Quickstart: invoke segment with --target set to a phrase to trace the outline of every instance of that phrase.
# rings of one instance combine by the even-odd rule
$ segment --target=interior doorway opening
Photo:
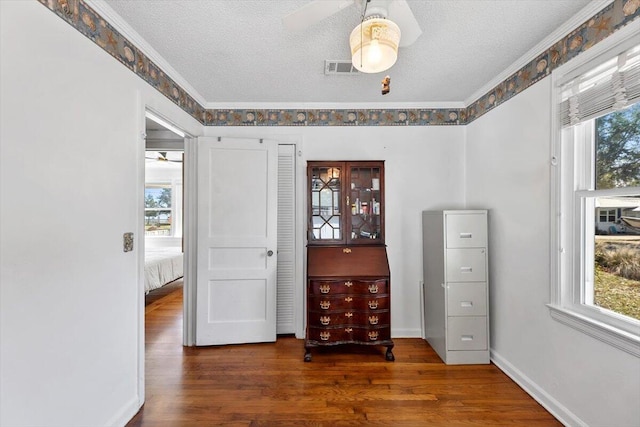
[[[185,164],[184,159],[185,135],[182,131],[163,119],[152,113],[147,111],[145,115],[145,169],[144,196],[144,278],[145,308],[175,291],[184,289],[185,264],[184,220],[185,216],[184,201],[185,188],[184,184]]]
[[[183,272],[183,284],[169,282],[181,288],[183,304],[182,321],[183,327],[182,346],[196,346],[196,303],[195,260],[197,253],[195,245],[197,240],[194,223],[197,206],[196,166],[198,138],[187,135],[168,121],[147,110],[145,114],[145,132],[144,151],[145,157],[143,202],[148,201],[144,207],[144,220],[145,249],[180,248],[184,259],[181,265]],[[278,187],[279,222],[278,227],[286,235],[278,234],[278,259],[288,265],[278,265],[278,335],[299,334],[300,308],[296,302],[300,300],[299,290],[295,285],[301,269],[300,235],[297,231],[300,214],[297,199],[298,182],[300,178],[297,173],[299,152],[296,143],[279,142],[278,165],[280,181]],[[163,178],[149,167],[150,163],[166,168],[181,169],[179,174]],[[145,321],[143,312],[140,333],[144,336]],[[140,349],[145,354],[144,341]],[[163,282],[159,292],[165,287]],[[144,360],[140,361],[144,370]],[[153,290],[148,295],[144,296],[152,296]],[[286,196],[286,201],[281,197]]]

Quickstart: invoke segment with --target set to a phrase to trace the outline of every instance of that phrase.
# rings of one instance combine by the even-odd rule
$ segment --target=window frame
[[[170,234],[166,235],[147,235],[145,229],[145,238],[155,239],[159,240],[173,238],[182,238],[182,220],[183,222],[182,213],[178,211],[181,209],[177,202],[182,193],[182,180],[158,181],[145,181],[145,192],[147,188],[169,188],[171,191],[171,206],[162,208],[145,208],[145,213],[152,210],[159,211],[170,211],[170,216],[171,220],[170,225]]]
[[[617,219],[617,214],[618,210],[615,208],[599,208],[598,214],[599,220],[599,222],[610,223],[614,223]],[[612,215],[613,216],[613,220],[611,220]],[[603,221],[603,215],[605,219]]]
[[[595,198],[605,196],[637,195],[638,187],[601,190],[591,190],[595,176],[589,169],[595,164],[595,118],[573,126],[563,128],[559,118],[559,105],[562,84],[628,49],[640,32],[640,23],[636,22],[620,30],[568,63],[554,70],[552,74],[551,115],[552,130],[551,147],[551,254],[550,301],[548,305],[552,318],[640,358],[640,321],[596,306],[585,304],[593,294],[593,271],[584,267],[589,264],[593,266],[593,236],[595,232]]]

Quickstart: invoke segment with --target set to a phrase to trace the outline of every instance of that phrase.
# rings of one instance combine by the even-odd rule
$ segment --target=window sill
[[[563,307],[551,304],[547,304],[550,310],[550,313],[553,319],[571,327],[612,346],[640,358],[640,337],[598,321]]]

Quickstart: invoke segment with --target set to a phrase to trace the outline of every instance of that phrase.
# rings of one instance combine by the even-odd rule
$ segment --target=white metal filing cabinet
[[[423,211],[424,322],[425,338],[446,364],[489,364],[488,263],[487,210],[444,210],[444,211]]]

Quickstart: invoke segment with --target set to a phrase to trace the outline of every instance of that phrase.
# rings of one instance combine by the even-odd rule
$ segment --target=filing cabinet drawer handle
[[[459,235],[461,239],[468,239],[472,238],[472,233],[467,232],[463,232],[459,234]]]
[[[473,341],[473,335],[462,335],[461,337],[461,341]]]
[[[322,332],[320,332],[320,339],[323,341],[328,341],[330,337],[330,332],[324,331]]]
[[[319,289],[322,294],[328,294],[330,291],[330,285],[328,284],[322,284],[324,285],[320,285]]]
[[[330,307],[330,301],[321,301],[320,304],[321,309],[328,310]]]
[[[461,301],[460,304],[461,307],[468,308],[473,307],[473,302],[471,301]]]
[[[471,273],[472,271],[472,267],[461,267],[460,270],[463,273]]]
[[[324,326],[326,326],[330,324],[330,316],[321,316],[320,319],[320,323]]]

